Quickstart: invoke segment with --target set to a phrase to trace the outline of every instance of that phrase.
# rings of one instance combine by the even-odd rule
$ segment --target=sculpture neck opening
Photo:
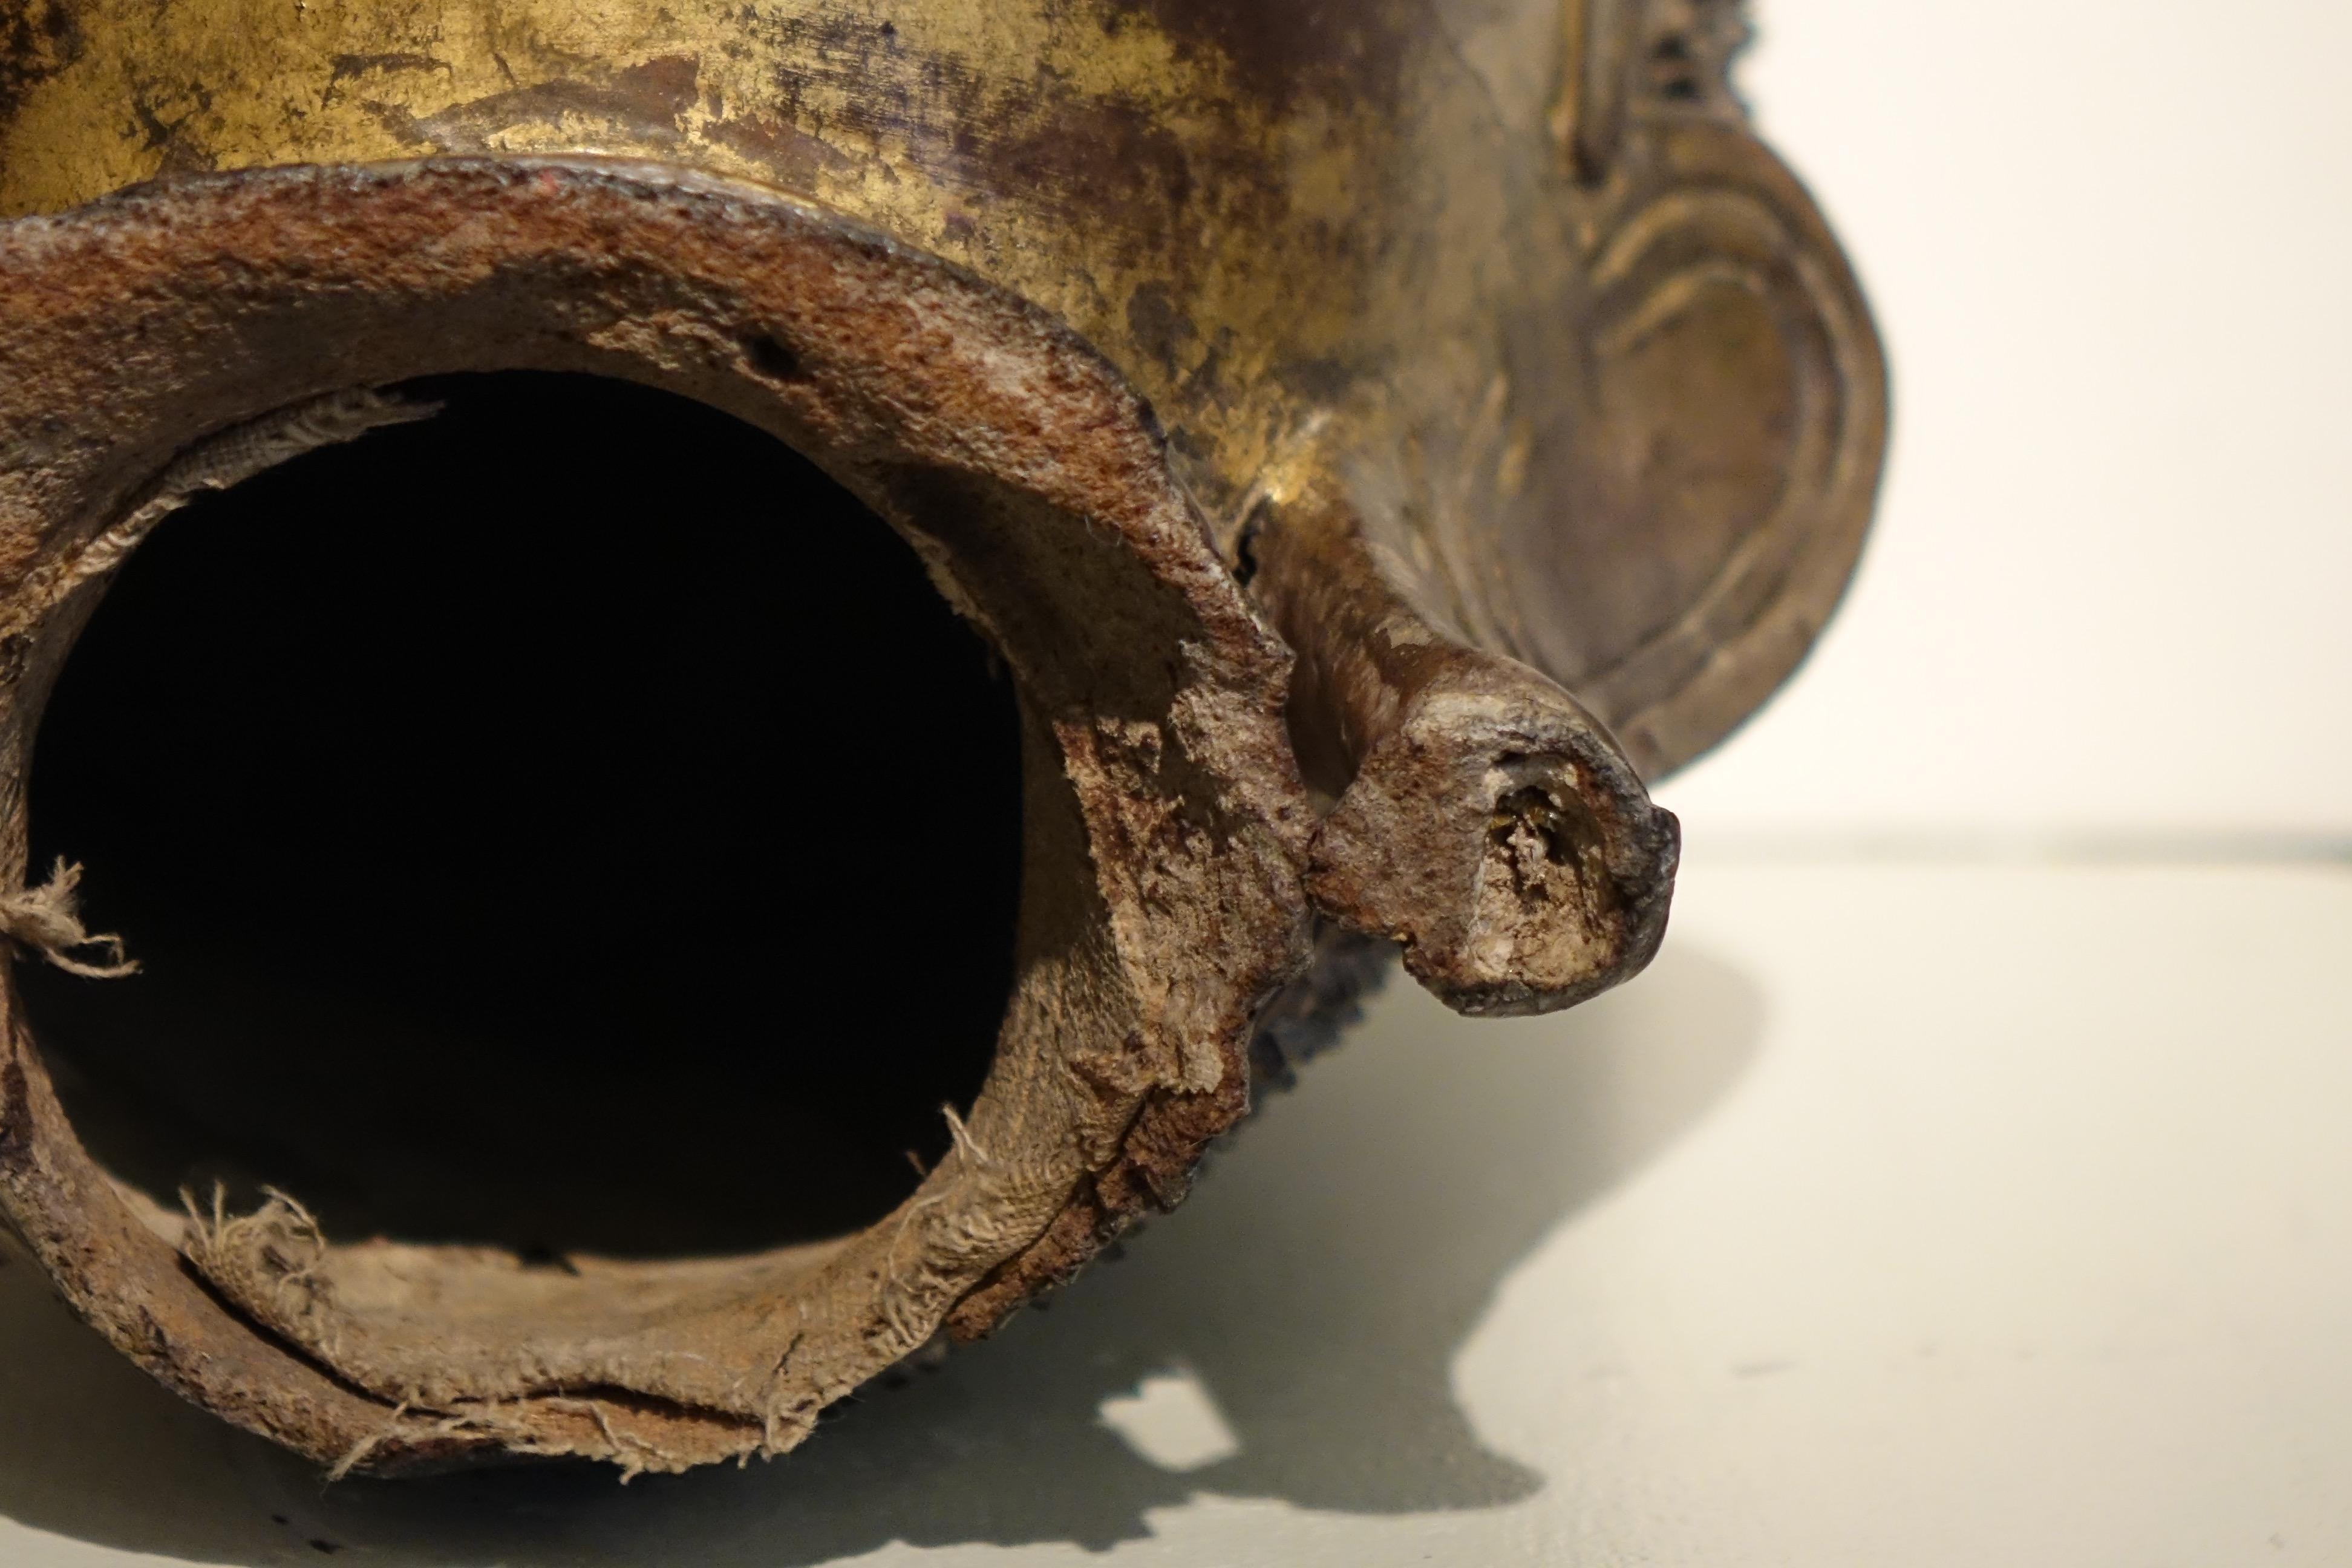
[[[773,437],[689,399],[599,377],[515,372],[437,378],[400,389],[442,412],[295,458],[171,516],[126,563],[68,660],[42,725],[29,793],[33,856],[87,861],[83,905],[94,927],[123,932],[143,972],[107,984],[26,964],[18,976],[69,1112],[102,1164],[167,1205],[181,1188],[247,1210],[267,1184],[299,1195],[333,1237],[493,1245],[537,1259],[742,1252],[847,1234],[891,1211],[950,1148],[943,1103],[967,1112],[987,1073],[1011,984],[1022,834],[1018,720],[1010,686],[899,538],[830,478]]]

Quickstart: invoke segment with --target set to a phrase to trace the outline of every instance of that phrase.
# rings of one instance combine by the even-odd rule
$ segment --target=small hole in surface
[[[121,931],[145,972],[127,981],[82,982],[27,962],[16,973],[78,1130],[109,1167],[168,1203],[178,1186],[279,1184],[314,1207],[334,1237],[498,1243],[549,1268],[572,1250],[635,1257],[730,1251],[845,1233],[884,1215],[947,1150],[941,1102],[968,1107],[985,1075],[1010,984],[1020,841],[1018,735],[1013,697],[902,541],[813,465],[765,435],[698,404],[613,381],[518,373],[448,378],[413,390],[446,401],[441,416],[303,457],[172,517],[126,566],[68,661],[41,731],[30,793],[35,856],[83,859],[91,926]]]
[[[800,355],[793,348],[772,336],[759,335],[747,340],[747,351],[753,364],[761,374],[777,380],[791,381],[801,377],[803,367]]]

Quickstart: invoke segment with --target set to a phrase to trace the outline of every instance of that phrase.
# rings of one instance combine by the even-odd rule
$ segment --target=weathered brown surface
[[[170,1239],[145,1231],[45,1111],[5,1178],[12,1212],[75,1302],[178,1387],[236,1412],[221,1375],[291,1402],[252,1417],[270,1433],[330,1460],[358,1449],[377,1465],[487,1442],[662,1467],[794,1442],[824,1405],[928,1340],[950,1305],[1046,1228],[1089,1173],[1160,1163],[1171,1184],[1192,1163],[1185,1105],[1209,1101],[1208,1131],[1239,1113],[1251,1016],[1303,953],[1306,910],[1295,867],[1308,823],[1279,721],[1285,656],[1210,552],[1133,395],[1064,329],[940,264],[764,194],[614,166],[444,165],[216,178],[17,226],[0,241],[0,417],[21,460],[0,477],[0,519],[21,584],[59,581],[37,564],[101,549],[146,470],[203,433],[331,390],[484,362],[600,371],[664,385],[740,413],[818,458],[911,536],[1013,668],[1033,733],[1027,899],[1016,997],[968,1140],[898,1218],[845,1243],[740,1261],[523,1273],[510,1258],[356,1247],[320,1255],[292,1213],[194,1232],[189,1251],[230,1306],[189,1288]],[[94,579],[17,636],[6,776],[19,780],[30,721]],[[284,1340],[373,1397],[354,1405],[279,1343]],[[18,1028],[11,1061],[30,1087],[40,1064]],[[283,1363],[275,1384],[220,1351]]]
[[[1255,1021],[1307,964],[1311,921],[1397,942],[1412,973],[1465,1012],[1564,1006],[1640,970],[1662,938],[1678,840],[1643,785],[1727,732],[1791,669],[1832,605],[1860,546],[1884,438],[1883,368],[1853,281],[1801,188],[1748,133],[1722,74],[1740,20],[1710,0],[1429,0],[1285,8],[1207,0],[1018,0],[1004,6],[454,0],[435,9],[41,0],[0,32],[0,878],[25,886],[24,774],[42,700],[91,604],[178,472],[337,395],[449,370],[592,371],[668,388],[730,411],[799,447],[901,530],[1010,668],[1026,725],[1026,851],[1016,984],[990,1079],[952,1154],[895,1215],[852,1237],[750,1258],[529,1269],[504,1253],[320,1237],[295,1202],[181,1222],[115,1187],[80,1150],[14,1002],[0,1070],[0,1204],[85,1317],[199,1404],[330,1463],[385,1471],[493,1450],[588,1455],[643,1470],[791,1447],[829,1403],[944,1330],[968,1339],[1077,1269],[1139,1213],[1176,1203],[1204,1144],[1246,1110]]]
[[[1253,536],[1254,590],[1299,656],[1292,693],[1293,729],[1307,774],[1335,798],[1309,849],[1306,885],[1318,910],[1352,930],[1394,940],[1411,973],[1459,1010],[1472,1014],[1528,1013],[1570,1005],[1643,968],[1663,938],[1679,840],[1675,818],[1653,806],[1633,767],[1599,721],[1553,682],[1517,661],[1466,644],[1412,606],[1343,487],[1326,479],[1286,499],[1279,519]]]

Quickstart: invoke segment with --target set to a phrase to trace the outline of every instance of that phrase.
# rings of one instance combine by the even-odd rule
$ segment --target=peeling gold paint
[[[1264,386],[1271,359],[1344,355],[1366,302],[1366,280],[1334,251],[1375,177],[1368,157],[1384,140],[1372,106],[1311,92],[1280,108],[1241,93],[1216,51],[1183,47],[1131,6],[1099,4],[810,4],[779,0],[394,0],[365,5],[268,0],[86,0],[69,6],[80,46],[69,64],[33,84],[0,128],[0,217],[62,209],[160,174],[296,163],[366,163],[449,153],[583,153],[666,160],[780,186],[958,261],[1062,315],[1099,343],[1125,342],[1130,313],[1157,308],[1187,322],[1163,363],[1127,366],[1159,400],[1205,371],[1233,389]],[[1274,421],[1265,407],[1233,406],[1218,437],[1260,451]]]
[[[1841,364],[1790,374],[1874,375],[1859,300],[1803,195],[1749,134],[1724,73],[1745,28],[1736,0],[1354,0],[1318,6],[1226,0],[14,0],[19,20],[0,19],[0,219],[66,209],[158,174],[468,154],[569,153],[653,160],[781,188],[963,267],[1059,317],[1114,362],[1160,416],[1178,465],[1229,552],[1270,468],[1316,438],[1387,487],[1399,558],[1437,562],[1436,598],[1509,575],[1494,604],[1509,651],[1571,685],[1623,678],[1595,700],[1628,723],[1707,674],[1706,606],[1771,594],[1812,504],[1858,521],[1868,496],[1852,477],[1785,476],[1743,525],[1766,537],[1730,563],[1660,554],[1652,521],[1682,477],[1672,451],[1624,479],[1621,458],[1592,449],[1626,430],[1605,384],[1632,309],[1612,262],[1655,228],[1746,279],[1759,308],[1793,324],[1822,315],[1847,336]],[[1591,580],[1653,583],[1595,617],[1520,611]],[[1662,755],[1685,755],[1761,693],[1763,676],[1741,677],[1743,695],[1657,743]],[[1771,271],[1773,251],[1825,255],[1809,272]],[[1843,576],[1844,559],[1811,570],[1816,599]],[[1534,539],[1543,572],[1504,569]],[[1724,216],[1721,199],[1746,202],[1759,216]],[[1850,552],[1860,522],[1828,531]]]

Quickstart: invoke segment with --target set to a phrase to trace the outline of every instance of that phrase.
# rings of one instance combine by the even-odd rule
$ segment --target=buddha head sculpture
[[[97,1331],[190,1400],[343,1471],[387,1472],[499,1454],[577,1455],[656,1470],[792,1448],[830,1403],[942,1335],[970,1341],[1076,1271],[1139,1215],[1176,1203],[1206,1142],[1239,1120],[1286,1036],[1340,1002],[1374,943],[1465,1014],[1565,1007],[1638,972],[1663,937],[1679,838],[1644,785],[1721,739],[1790,673],[1834,605],[1861,547],[1885,442],[1885,374],[1865,304],[1814,206],[1749,128],[1726,73],[1746,30],[1731,0],[477,0],[310,7],[247,0],[28,0],[0,26],[0,878],[19,966],[119,967],[77,921],[70,875],[32,863],[27,785],[45,704],[109,584],[184,504],[317,448],[430,427],[426,379],[520,370],[593,375],[676,393],[780,438],[890,526],[1003,671],[1018,710],[1022,844],[1010,983],[982,1084],[887,1211],[845,1233],[721,1256],[537,1258],[436,1237],[342,1235],[288,1190],[244,1205],[145,1190],[92,1157],[15,984],[0,1054],[0,1212]],[[890,710],[855,741],[808,735],[807,768],[857,771],[926,832],[953,831],[952,763]],[[876,931],[919,985],[925,946],[960,939],[917,884]],[[892,1050],[892,994],[846,996],[864,1049]],[[414,547],[464,573],[467,541],[421,518]],[[779,991],[825,983],[768,953]],[[649,514],[619,553],[688,521]]]

